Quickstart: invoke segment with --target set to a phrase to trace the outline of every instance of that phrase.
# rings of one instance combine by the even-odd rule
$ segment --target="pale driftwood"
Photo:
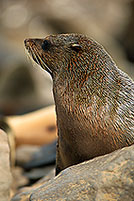
[[[51,142],[56,139],[56,131],[57,133],[56,124],[56,118],[55,109],[54,105],[46,108],[41,109],[34,112],[29,113],[24,115],[9,117],[7,117],[7,122],[13,131],[15,135],[16,141],[16,145],[18,146],[24,144],[40,145],[52,143]]]

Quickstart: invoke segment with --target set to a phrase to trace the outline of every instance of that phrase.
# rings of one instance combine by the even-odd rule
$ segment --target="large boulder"
[[[29,191],[21,193],[15,196],[11,201],[34,201],[57,200],[71,200],[69,201],[78,200],[99,200],[104,201],[114,200],[129,201],[134,200],[134,144],[132,146],[125,148],[116,151],[107,155],[95,158],[93,160],[87,161],[77,165],[68,168],[63,171],[57,176],[37,188],[29,189]]]

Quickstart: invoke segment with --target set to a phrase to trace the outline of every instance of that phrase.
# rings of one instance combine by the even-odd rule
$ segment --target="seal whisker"
[[[45,68],[52,76],[52,72],[45,63],[38,52],[35,46],[34,48],[33,51],[34,49],[33,53],[35,54],[38,61],[38,64],[42,66],[43,68],[44,66],[44,70]]]

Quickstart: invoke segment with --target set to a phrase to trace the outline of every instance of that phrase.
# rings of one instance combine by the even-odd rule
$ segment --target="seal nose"
[[[29,39],[25,39],[24,42],[25,46],[26,45]]]
[[[33,39],[25,39],[24,42],[25,48],[28,49],[30,48],[28,47],[32,47],[35,43]]]
[[[24,42],[25,45],[28,45],[33,42],[32,39],[25,39]]]

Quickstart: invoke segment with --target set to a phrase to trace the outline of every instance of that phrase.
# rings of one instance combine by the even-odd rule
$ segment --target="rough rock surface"
[[[57,177],[55,177],[39,187],[39,188],[32,189],[28,192],[24,192],[15,196],[11,201],[34,201],[57,200],[72,200],[70,201],[77,200],[94,200],[101,201],[105,200],[106,201],[113,200],[129,201],[134,200],[134,145],[114,152],[104,156],[98,157],[92,160],[70,167],[61,172]]]
[[[9,199],[10,194],[11,178],[10,166],[9,159],[9,148],[7,134],[3,131],[0,128],[0,201],[8,201]]]

